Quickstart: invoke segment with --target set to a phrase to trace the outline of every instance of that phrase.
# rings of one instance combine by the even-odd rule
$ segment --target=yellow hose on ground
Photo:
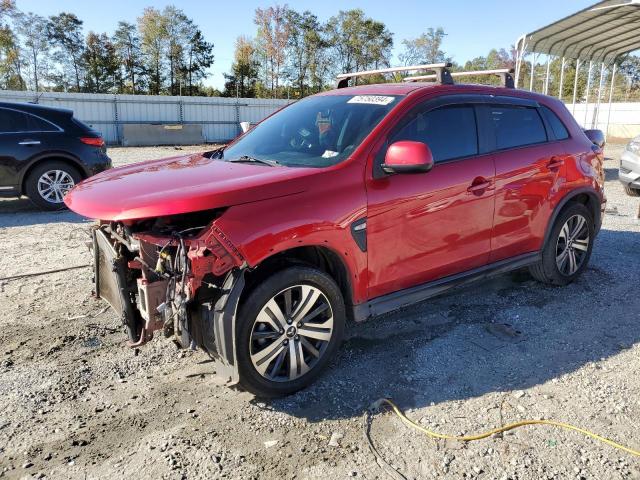
[[[550,420],[525,420],[505,425],[480,434],[464,436],[456,436],[438,433],[429,430],[417,424],[408,418],[392,400],[386,398],[382,398],[372,404],[372,409],[378,409],[384,403],[388,404],[399,418],[407,425],[419,431],[432,438],[453,440],[465,442],[473,441],[483,439],[495,434],[504,432],[528,425],[548,425],[575,431],[579,432],[585,435],[608,445],[612,447],[626,452],[634,456],[640,457],[640,451],[627,447],[607,438],[586,430],[567,423]]]

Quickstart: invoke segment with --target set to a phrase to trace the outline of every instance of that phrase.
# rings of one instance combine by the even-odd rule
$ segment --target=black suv
[[[74,118],[71,110],[47,107],[34,104],[0,103],[0,196],[15,196],[26,195],[38,206],[44,209],[53,210],[64,208],[63,196],[79,181],[111,167],[111,160],[107,155],[104,141],[98,132]]]

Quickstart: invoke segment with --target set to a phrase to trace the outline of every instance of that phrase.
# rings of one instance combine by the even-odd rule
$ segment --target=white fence
[[[597,128],[603,131],[608,137],[631,138],[640,134],[640,103],[611,103],[611,111],[609,114],[609,104],[602,102],[599,106],[595,103],[583,104],[566,104],[567,108],[572,112],[575,118],[583,128]]]
[[[129,124],[201,124],[204,138],[206,142],[222,142],[230,140],[240,133],[239,122],[244,121],[256,123],[276,110],[288,104],[289,100],[271,99],[258,99],[211,97],[196,97],[70,93],[9,91],[0,91],[0,101],[15,102],[34,102],[45,105],[73,109],[75,117],[100,131],[108,144],[120,144],[122,140],[122,125]]]
[[[0,91],[0,101],[31,102],[72,109],[76,117],[101,132],[108,144],[120,144],[122,140],[122,124],[191,124],[202,125],[204,139],[208,142],[225,142],[240,134],[239,122],[244,121],[256,123],[274,111],[288,104],[289,100],[209,97],[195,97],[61,93],[40,93],[17,91]],[[599,107],[595,103],[585,104],[567,104],[567,108],[573,113],[579,124],[586,128],[599,128],[612,137],[630,138],[640,133],[640,103],[613,103],[609,117],[609,104],[602,102]]]

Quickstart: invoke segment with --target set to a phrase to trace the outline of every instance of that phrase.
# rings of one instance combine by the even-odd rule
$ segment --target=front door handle
[[[557,157],[552,157],[550,161],[547,165],[547,167],[551,170],[556,170],[560,168],[564,163],[564,160],[561,159]]]
[[[40,145],[41,143],[40,141],[36,140],[23,140],[17,143],[20,145],[30,146],[33,145]]]
[[[485,190],[491,186],[491,182],[483,177],[476,177],[471,184],[467,189],[468,192],[479,194],[483,193]]]

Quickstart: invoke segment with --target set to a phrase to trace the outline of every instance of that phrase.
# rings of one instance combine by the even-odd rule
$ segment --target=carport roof
[[[607,63],[624,54],[640,49],[640,0],[604,0],[578,12],[526,35],[526,51],[548,54],[564,57],[581,59]]]

